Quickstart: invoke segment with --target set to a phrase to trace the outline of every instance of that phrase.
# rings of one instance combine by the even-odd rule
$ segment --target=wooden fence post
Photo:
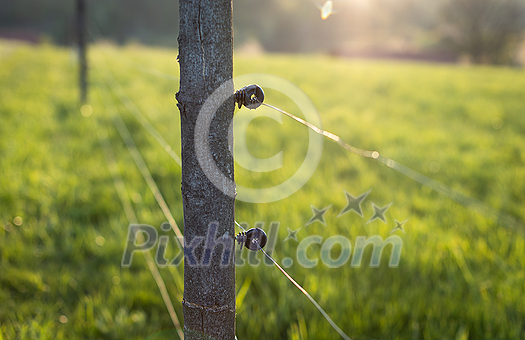
[[[204,173],[196,156],[195,129],[198,115],[205,100],[223,83],[232,79],[233,67],[232,0],[180,0],[180,26],[179,39],[180,87],[177,97],[181,120],[182,188],[184,219],[185,256],[184,279],[184,295],[183,306],[185,339],[235,339],[235,262],[233,258],[234,244],[234,197],[218,189]],[[228,135],[235,105],[233,97],[224,102],[216,112],[209,131],[210,149],[217,167],[233,184],[234,176],[233,156],[228,146]],[[209,240],[217,243],[208,265],[203,264],[207,259],[203,250]],[[230,251],[230,259],[226,266],[222,264],[224,250]],[[228,238],[231,242],[222,242]]]
[[[86,11],[85,0],[77,0],[76,12],[77,16],[77,37],[79,60],[79,80],[80,102],[81,105],[85,104],[87,100],[87,69],[86,46]]]

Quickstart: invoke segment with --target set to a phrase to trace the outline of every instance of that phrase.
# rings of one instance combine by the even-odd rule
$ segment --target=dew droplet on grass
[[[92,107],[89,105],[83,105],[80,110],[82,115],[85,117],[89,117],[92,113]]]
[[[120,283],[120,277],[118,276],[114,276],[112,279],[112,283],[115,285],[119,285]]]
[[[95,241],[98,246],[103,246],[105,243],[105,238],[101,236],[98,236]]]
[[[503,121],[502,119],[498,117],[494,117],[492,120],[492,127],[497,130],[501,129],[503,125]]]
[[[11,224],[10,223],[6,223],[4,226],[4,229],[8,232],[12,232],[13,230],[13,228]]]
[[[433,173],[438,173],[440,170],[440,164],[437,162],[431,162],[429,165],[429,170]]]

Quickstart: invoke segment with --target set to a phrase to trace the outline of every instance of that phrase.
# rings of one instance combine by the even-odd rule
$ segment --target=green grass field
[[[129,96],[176,152],[180,153],[180,123],[174,95],[178,89],[178,80],[157,78],[151,68],[178,76],[177,51],[133,46],[121,48],[99,45],[90,49],[91,77],[90,103],[94,112],[88,117],[81,115],[77,100],[76,60],[71,50],[47,45],[32,47],[1,41],[0,48],[0,339],[178,339],[173,325],[142,255],[136,253],[131,268],[119,267],[129,226],[96,134],[106,130],[139,221],[159,228],[166,219],[107,115],[102,99],[114,100],[178,224],[182,225],[181,175],[179,167],[102,82],[113,75]],[[287,270],[324,308],[334,321],[353,339],[518,339],[525,338],[525,238],[380,164],[351,154],[325,139],[323,156],[312,178],[296,194],[274,203],[255,204],[236,202],[236,219],[252,226],[257,222],[281,222],[274,256],[279,263],[286,257],[296,260],[297,242],[286,239],[288,230],[303,227],[312,215],[310,204],[320,208],[332,205],[326,214],[326,227],[317,222],[298,231],[299,241],[311,235],[347,237],[353,245],[358,236],[388,238],[397,221],[408,219],[404,232],[394,232],[404,240],[399,268],[388,268],[391,245],[385,248],[379,268],[370,268],[371,247],[367,248],[361,267],[352,267],[350,261],[338,268],[329,268],[320,261],[314,268],[303,268],[296,262]],[[525,72],[519,69],[336,59],[328,56],[236,55],[235,74],[270,73],[289,79],[308,95],[319,110],[324,127],[354,146],[378,152],[524,222],[525,216]],[[319,312],[275,267],[263,265],[237,267],[237,338],[241,339],[335,339],[339,337]],[[285,169],[262,175],[236,167],[236,181],[243,186],[270,187],[288,178],[302,163],[308,144],[308,129],[284,117],[283,124],[259,117],[247,129],[247,143],[252,154],[263,159],[283,150]],[[183,268],[160,268],[178,315],[182,316]],[[355,196],[372,189],[363,206],[364,219],[353,212],[337,217],[346,204],[344,190]],[[292,102],[276,91],[267,91],[266,102],[300,115]],[[366,224],[373,213],[371,202],[381,206],[393,203],[386,213],[387,223],[376,220]],[[320,258],[320,244],[308,247],[308,257]],[[336,258],[340,250],[336,247],[331,255]]]

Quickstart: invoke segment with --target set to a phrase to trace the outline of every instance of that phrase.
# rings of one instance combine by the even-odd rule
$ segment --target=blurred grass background
[[[178,338],[144,258],[136,253],[131,268],[120,268],[128,224],[98,142],[97,129],[106,128],[139,221],[157,227],[161,236],[160,225],[166,220],[115,129],[106,118],[101,96],[113,97],[176,220],[182,227],[182,206],[180,192],[180,168],[131,115],[101,80],[112,74],[174,150],[180,151],[180,125],[175,97],[179,82],[143,73],[147,67],[178,76],[177,51],[133,45],[121,48],[98,44],[91,49],[90,103],[93,113],[85,118],[78,107],[76,58],[70,49],[48,45],[30,46],[2,41],[0,45],[0,220],[0,339],[153,339]],[[397,221],[407,220],[404,233],[396,232],[404,241],[399,268],[388,268],[390,245],[385,249],[379,269],[368,267],[371,249],[366,250],[362,267],[353,269],[348,262],[340,268],[329,268],[321,263],[307,270],[296,263],[287,270],[321,304],[336,323],[354,339],[517,339],[525,337],[525,244],[522,234],[513,233],[374,161],[348,153],[326,140],[322,159],[313,177],[301,190],[281,201],[264,204],[236,203],[236,219],[252,226],[258,221],[281,223],[275,254],[278,263],[285,257],[295,258],[297,242],[286,239],[288,229],[303,227],[312,215],[310,204],[320,208],[332,205],[326,216],[327,226],[316,223],[302,229],[297,237],[342,235],[354,242],[356,237],[378,235],[386,239]],[[272,73],[288,79],[305,91],[319,109],[324,128],[356,146],[378,152],[523,221],[525,217],[525,71],[513,68],[382,61],[348,60],[320,55],[266,55],[235,55],[235,75],[250,73]],[[272,266],[237,267],[237,335],[239,339],[334,339],[337,335],[312,304]],[[248,147],[254,156],[265,158],[283,150],[285,171],[261,175],[236,167],[236,180],[240,185],[269,188],[287,178],[302,162],[308,143],[308,130],[286,118],[282,125],[270,119],[256,118],[248,128]],[[182,267],[160,269],[178,314],[182,316]],[[373,189],[363,204],[364,219],[353,213],[336,218],[346,204],[344,189],[355,196]],[[265,101],[299,115],[297,108],[285,97],[269,90]],[[372,214],[371,201],[380,206],[394,203],[387,212],[387,225],[378,220],[365,224]],[[311,246],[307,256],[320,257],[320,246]]]

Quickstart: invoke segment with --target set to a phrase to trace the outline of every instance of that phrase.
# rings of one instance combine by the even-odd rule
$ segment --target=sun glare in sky
[[[333,10],[333,3],[331,0],[327,0],[320,9],[321,13],[321,17],[324,21],[325,20],[332,14]]]

